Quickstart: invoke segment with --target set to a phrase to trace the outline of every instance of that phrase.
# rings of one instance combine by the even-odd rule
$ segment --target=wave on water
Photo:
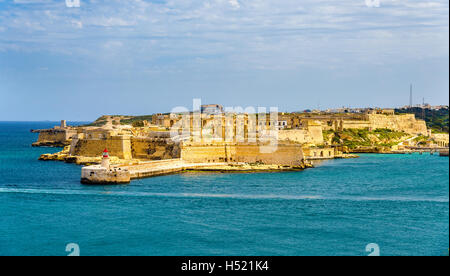
[[[161,193],[139,192],[129,192],[107,191],[94,191],[72,190],[44,189],[28,189],[6,188],[0,188],[0,193],[14,193],[37,194],[71,195],[84,195],[107,196],[118,196],[141,197],[177,197],[182,198],[186,197],[201,198],[225,198],[248,199],[320,199],[320,196],[297,196],[275,195],[255,195],[233,194],[220,194],[198,193]]]
[[[246,194],[222,194],[200,193],[162,193],[140,192],[99,191],[71,190],[45,189],[29,189],[7,188],[0,188],[0,193],[11,193],[34,194],[68,195],[82,195],[105,196],[141,197],[161,197],[184,198],[227,198],[234,199],[281,200],[332,200],[355,201],[384,201],[407,202],[430,202],[449,203],[449,198],[405,197],[372,197],[350,196],[334,196],[326,197],[319,195],[280,195],[268,194],[264,195]]]

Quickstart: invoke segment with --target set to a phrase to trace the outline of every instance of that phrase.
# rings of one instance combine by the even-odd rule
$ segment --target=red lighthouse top
[[[109,157],[109,154],[107,149],[105,147],[105,150],[103,152],[103,157],[105,158]]]

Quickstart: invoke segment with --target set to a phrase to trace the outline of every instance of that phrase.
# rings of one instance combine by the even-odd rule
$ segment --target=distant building
[[[431,106],[430,108],[434,110],[449,109],[449,106],[444,105],[440,105],[438,106]]]
[[[378,109],[369,109],[367,112],[367,114],[380,114],[389,115],[393,115],[395,114],[395,110],[393,109],[382,109],[376,108]]]
[[[209,104],[207,105],[201,105],[201,113],[212,114],[219,114],[224,113],[224,110],[222,105],[216,104]]]
[[[288,122],[285,120],[281,121],[278,121],[277,123],[277,127],[280,131],[280,129],[284,129],[288,127]]]

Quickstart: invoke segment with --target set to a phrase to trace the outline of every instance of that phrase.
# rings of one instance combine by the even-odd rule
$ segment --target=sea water
[[[366,246],[372,243],[377,244],[381,255],[448,255],[449,239],[449,158],[426,154],[398,155],[366,154],[357,159],[326,160],[313,168],[301,172],[232,174],[212,173],[188,173],[136,180],[127,185],[113,186],[87,186],[80,184],[81,167],[74,164],[37,160],[40,155],[61,150],[53,148],[32,148],[31,143],[37,140],[37,135],[29,130],[53,127],[57,122],[0,122],[0,255],[67,255],[66,246],[73,243],[79,247],[81,255],[338,255],[367,255]]]

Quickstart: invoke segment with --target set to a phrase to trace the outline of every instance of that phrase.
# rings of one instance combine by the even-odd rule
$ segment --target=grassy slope
[[[332,144],[337,145],[341,145],[346,146],[351,149],[359,147],[381,146],[388,147],[398,144],[400,139],[408,137],[409,135],[403,132],[398,132],[387,129],[378,129],[371,131],[367,129],[347,129],[342,131],[324,131],[324,138],[327,142],[331,139]]]
[[[449,109],[434,110],[426,109],[425,112],[425,120],[428,128],[432,129],[435,132],[440,132],[449,133]],[[413,107],[415,108],[401,109],[396,109],[395,112],[398,113],[414,113],[417,119],[423,119],[423,112],[422,108]]]

